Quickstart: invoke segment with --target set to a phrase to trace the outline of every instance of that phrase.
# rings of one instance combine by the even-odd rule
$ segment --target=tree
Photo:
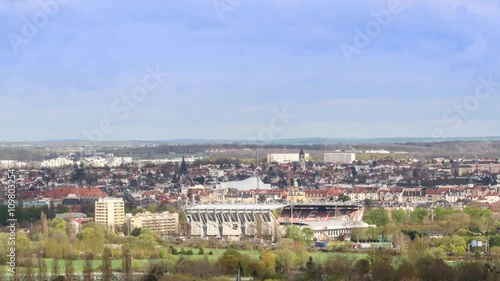
[[[93,275],[92,257],[92,253],[86,253],[85,256],[84,267],[83,271],[84,281],[91,281],[93,280],[92,273]]]
[[[40,216],[42,232],[43,236],[47,239],[49,236],[49,229],[47,220],[47,216],[46,216],[45,212],[41,211],[41,215]]]
[[[148,272],[141,280],[146,281],[156,281],[163,280],[162,277],[167,271],[166,265],[156,264],[152,266]],[[174,279],[175,280],[179,278]]]
[[[469,226],[471,218],[468,214],[461,212],[457,212],[459,213],[453,213],[448,215],[443,219],[443,223],[448,234],[452,234],[461,229],[465,229]]]
[[[35,278],[33,270],[34,266],[33,261],[32,255],[33,256],[31,252],[27,252],[25,257],[24,258],[24,268],[25,266],[24,280],[29,281],[34,281]]]
[[[100,225],[89,223],[87,223],[84,228],[84,229],[77,233],[77,237],[83,249],[87,249],[94,253],[102,252],[104,246],[105,240],[105,236],[107,229]]]
[[[77,230],[74,221],[74,219],[71,215],[67,220],[66,228],[66,232],[70,243],[75,243],[77,239]]]
[[[316,276],[317,270],[317,266],[312,257],[313,256],[309,256],[309,258],[306,264],[306,272],[309,277],[309,278],[306,279],[310,279],[314,280],[318,279]]]
[[[129,248],[124,245],[122,245],[122,273],[124,274],[125,278],[126,281],[131,281],[132,279],[132,255]]]
[[[136,236],[136,237],[140,235],[141,234],[141,230],[143,229],[137,227],[135,228],[134,228],[130,234],[132,236]]]
[[[188,172],[188,168],[184,157],[183,155],[182,159],[179,172],[182,175],[186,175]]]
[[[326,261],[323,265],[324,268],[323,273],[320,280],[355,280],[353,274],[354,276],[355,263],[354,259],[344,257],[334,256]]]
[[[172,247],[171,250],[171,254],[174,255],[178,255],[179,254],[176,248]]]
[[[396,251],[398,255],[401,255],[405,253],[411,241],[410,237],[404,234],[400,231],[397,231],[396,233],[392,235],[392,242]]]
[[[264,276],[274,273],[276,266],[276,258],[274,254],[272,252],[268,251],[264,251],[260,257],[261,261],[262,261],[264,266],[263,271],[264,269]]]
[[[101,269],[102,277],[104,281],[110,281],[113,279],[112,264],[111,256],[111,252],[110,248],[106,247],[105,247],[103,251]]]
[[[286,248],[281,248],[283,249],[280,249],[275,252],[276,258],[276,267],[280,273],[286,273],[295,266],[296,257],[295,253],[290,250]]]
[[[308,246],[312,244],[314,237],[314,230],[313,230],[309,227],[303,227],[301,230],[301,234],[303,242]]]
[[[44,259],[43,258],[43,253],[41,252],[36,256],[38,257],[37,261],[38,269],[38,279],[42,281],[43,280],[45,280],[46,274],[46,264]]]
[[[285,237],[304,244],[309,245],[313,242],[314,235],[314,231],[311,228],[307,227],[302,227],[300,228],[294,225],[291,225],[287,227]]]
[[[204,248],[202,247],[200,247],[198,253],[198,255],[204,255]]]
[[[410,217],[413,222],[416,222],[420,223],[422,222],[429,217],[429,213],[427,209],[423,208],[416,208],[412,213],[411,211]]]
[[[364,220],[369,224],[373,224],[377,226],[378,227],[382,227],[386,225],[389,221],[389,215],[387,211],[383,208],[375,208],[368,211],[365,215]]]
[[[218,263],[221,265],[224,270],[226,274],[236,274],[241,254],[237,251],[233,249],[228,249],[228,251],[227,249],[221,258],[220,256]]]
[[[414,263],[407,260],[403,260],[401,264],[398,267],[396,272],[397,278],[397,280],[419,280],[416,278],[417,274],[417,269],[414,264]]]
[[[66,257],[65,260],[65,280],[67,281],[71,281],[73,280],[74,272],[73,261],[70,257]]]
[[[401,225],[407,223],[409,219],[409,217],[406,211],[402,209],[398,209],[394,211],[393,210],[392,216],[393,220],[397,225]]]
[[[434,209],[434,220],[441,221],[445,219],[445,218],[453,213],[453,209],[449,208],[443,208],[440,206],[439,206]]]
[[[373,199],[370,199],[368,198],[363,201],[363,205],[367,208],[372,208],[374,206],[375,202]]]
[[[381,252],[377,252],[371,256],[371,272],[374,280],[394,280],[396,273],[394,268],[392,264],[393,257],[385,254]]]
[[[52,264],[52,268],[51,275],[54,276],[58,276],[59,274],[59,261],[57,257],[55,257],[54,259],[53,257]]]
[[[471,208],[469,207],[464,209],[464,213],[469,214],[471,217],[471,225],[470,223],[471,230],[474,228],[478,229],[480,233],[485,233],[493,223],[493,215],[491,211],[487,209]]]
[[[350,201],[350,197],[349,196],[345,194],[341,194],[340,196],[339,194],[337,201],[340,202],[346,202]]]
[[[418,269],[421,280],[434,280],[451,281],[455,279],[454,272],[444,261],[440,259],[436,259],[432,257],[423,257],[418,259],[416,263],[416,268]]]
[[[366,259],[361,259],[355,262],[355,269],[357,277],[358,277],[357,280],[363,280],[366,275],[370,272],[370,261]]]

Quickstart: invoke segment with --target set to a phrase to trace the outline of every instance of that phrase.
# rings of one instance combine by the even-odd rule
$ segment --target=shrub
[[[456,247],[455,248],[455,252],[457,256],[464,256],[466,253],[466,251],[464,247],[462,246],[458,246]]]
[[[490,251],[490,255],[496,258],[499,258],[500,256],[500,247],[498,246],[493,246],[495,247],[491,247]]]

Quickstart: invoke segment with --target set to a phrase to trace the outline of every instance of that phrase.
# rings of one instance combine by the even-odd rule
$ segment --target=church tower
[[[299,167],[301,171],[305,171],[306,167],[305,156],[305,154],[302,148],[299,153]]]

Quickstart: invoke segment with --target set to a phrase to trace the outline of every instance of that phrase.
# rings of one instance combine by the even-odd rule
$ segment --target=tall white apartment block
[[[99,200],[95,202],[95,223],[102,224],[107,226],[115,231],[121,231],[125,221],[125,206],[123,198],[105,197],[107,198],[99,198]]]

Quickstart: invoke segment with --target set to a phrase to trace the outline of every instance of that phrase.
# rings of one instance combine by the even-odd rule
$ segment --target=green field
[[[308,254],[312,256],[315,261],[322,262],[326,261],[331,258],[340,256],[345,257],[350,257],[357,260],[359,259],[368,258],[368,254],[360,253],[335,253],[323,252],[317,251],[319,252],[314,252]],[[210,262],[214,262],[218,260],[224,253],[227,249],[213,249],[207,248],[203,250],[207,255],[211,250],[213,253],[213,255],[208,255],[208,259]],[[203,255],[197,255],[199,249],[195,248],[184,248],[185,252],[190,249],[193,251],[194,255],[188,256],[190,255],[183,255],[185,257],[196,259],[200,259],[204,257]],[[249,255],[255,259],[259,258],[259,252],[256,250],[250,251],[252,250],[238,250],[240,253]],[[181,248],[176,248],[179,250]],[[182,255],[177,255],[180,257]]]
[[[213,263],[217,261],[224,253],[227,249],[220,249],[204,248],[205,255],[198,255],[198,248],[184,248],[185,251],[192,250],[194,254],[192,255],[176,255],[174,259],[182,257],[195,260],[201,259],[207,256],[208,260]],[[333,257],[350,257],[357,260],[358,259],[367,258],[369,254],[359,253],[337,253],[317,252],[313,252],[308,255],[312,256],[315,261],[320,262],[324,262]],[[160,259],[133,259],[133,263],[134,271],[144,271],[148,269],[150,265],[163,261]],[[83,260],[74,260],[73,263],[74,273],[79,274],[83,272],[85,261]],[[259,252],[256,250],[239,250],[237,251],[243,254],[247,254],[254,259],[259,259]],[[122,259],[116,259],[112,261],[113,272],[121,272]],[[64,275],[65,269],[65,260],[59,260],[58,265],[58,270],[59,274]],[[53,259],[44,259],[46,264],[46,272],[48,273],[52,272]],[[100,260],[92,260],[92,265],[95,272],[99,272],[102,261]],[[213,255],[207,255],[212,250]],[[180,251],[182,248],[176,248]],[[36,267],[34,271],[37,271]]]

